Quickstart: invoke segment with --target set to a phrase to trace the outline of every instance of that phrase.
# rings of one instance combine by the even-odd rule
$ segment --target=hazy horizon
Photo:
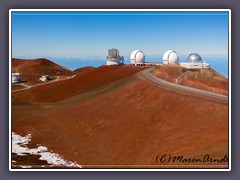
[[[83,67],[88,66],[98,67],[106,64],[106,57],[88,57],[90,58],[84,57],[36,57],[32,56],[32,57],[21,56],[13,57],[14,58],[27,59],[44,58],[48,59],[54,62],[71,70],[75,70],[75,69]],[[228,56],[202,56],[203,61],[210,63],[210,66],[221,74],[227,77],[228,77]],[[162,56],[156,55],[151,55],[145,57],[146,62],[162,62]],[[179,61],[182,62],[186,62],[187,60],[187,56],[179,56]],[[128,56],[124,56],[124,60],[125,64],[130,64],[130,57]]]

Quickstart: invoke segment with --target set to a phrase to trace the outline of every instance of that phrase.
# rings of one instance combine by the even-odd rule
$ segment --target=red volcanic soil
[[[148,67],[137,67],[129,65],[125,65],[121,66],[103,66],[84,73],[71,79],[50,84],[42,86],[35,87],[28,91],[26,91],[20,94],[14,94],[13,97],[14,101],[25,102],[53,102],[63,100],[67,98],[75,96],[86,91],[92,90],[107,84],[126,77],[144,69]]]
[[[220,159],[228,154],[228,103],[201,96],[157,86],[135,73],[145,68],[125,65],[123,66],[103,66],[60,83],[60,82],[40,86],[28,91],[15,94],[13,98],[12,113],[12,131],[22,135],[31,134],[33,143],[44,145],[54,152],[62,155],[65,159],[77,162],[85,168],[100,167],[118,167],[158,167],[165,168],[174,166],[180,168],[184,165],[194,165],[189,168],[198,167],[212,168],[222,167],[221,164],[227,166],[227,162],[169,162],[160,162],[159,158],[165,154],[167,157],[172,156],[184,156],[184,158],[197,158],[202,159],[207,153],[212,158],[216,158]]]
[[[31,82],[32,82],[36,83],[38,80],[42,75],[49,75],[53,77],[58,76],[70,76],[74,74],[76,74],[70,70],[51,61],[47,59],[42,58],[29,60],[20,59],[12,58],[12,72],[15,72],[20,73],[21,81]]]
[[[189,70],[185,68],[178,65],[163,65],[155,68],[152,73],[156,76],[167,81],[182,85],[200,89],[208,91],[225,95],[228,95],[228,79],[211,68],[209,69],[205,69]]]
[[[16,84],[13,84],[12,87],[12,91],[19,90],[25,88],[24,86]]]
[[[89,66],[84,66],[86,67],[79,68],[74,70],[75,73],[80,74],[87,72],[91,70],[95,69],[95,67]]]

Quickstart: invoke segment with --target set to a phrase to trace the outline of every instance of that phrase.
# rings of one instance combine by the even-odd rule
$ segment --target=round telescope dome
[[[145,61],[145,57],[144,53],[140,50],[135,50],[131,53],[130,58],[131,64],[140,63],[144,63]]]
[[[175,64],[179,63],[179,58],[178,54],[174,51],[173,50],[169,50],[165,52],[163,56],[163,64]]]
[[[196,53],[193,53],[189,55],[187,59],[187,60],[189,63],[194,62],[198,63],[197,62],[199,63],[202,62],[202,59],[200,55]]]

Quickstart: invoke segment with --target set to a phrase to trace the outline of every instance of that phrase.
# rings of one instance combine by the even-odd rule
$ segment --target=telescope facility
[[[145,61],[145,57],[144,53],[140,50],[135,50],[131,53],[130,58],[130,64],[132,64],[138,66],[144,66]]]
[[[117,65],[124,64],[124,57],[119,55],[119,50],[114,48],[110,49],[108,51],[107,61],[107,65]]]
[[[178,64],[179,62],[179,57],[177,53],[175,52],[177,51],[169,50],[165,52],[163,56],[163,61],[162,59],[163,63],[164,64]]]
[[[13,84],[18,83],[20,83],[20,74],[18,73],[12,73],[12,82]]]
[[[195,53],[191,53],[187,58],[187,62],[184,63],[180,63],[180,66],[184,67],[188,69],[195,69],[208,68],[211,66],[207,63],[203,62],[201,56],[199,54]]]

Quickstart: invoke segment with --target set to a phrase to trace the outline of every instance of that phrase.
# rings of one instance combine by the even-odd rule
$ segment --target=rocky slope
[[[49,75],[54,79],[58,76],[63,76],[65,77],[74,75],[75,73],[70,70],[51,61],[47,59],[42,58],[36,59],[27,60],[21,59],[12,58],[12,72],[15,72],[20,73],[21,81],[28,83],[37,83],[39,78],[43,75]]]
[[[162,79],[178,84],[192,87],[208,91],[225,95],[228,95],[228,79],[214,70],[215,69],[204,69],[192,70],[188,70],[185,68],[178,65],[163,65],[155,68],[152,72],[154,75]]]

